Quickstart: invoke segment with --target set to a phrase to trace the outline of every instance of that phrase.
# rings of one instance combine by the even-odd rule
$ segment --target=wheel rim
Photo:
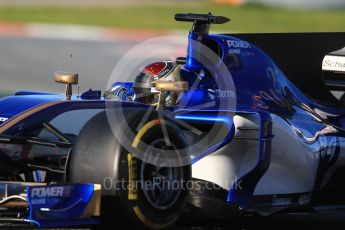
[[[183,167],[167,167],[163,164],[158,162],[159,160],[157,156],[157,164],[153,164],[154,160],[145,160],[142,162],[141,173],[141,177],[144,183],[142,189],[145,197],[148,202],[155,208],[161,210],[165,210],[171,208],[175,204],[179,197],[182,189],[183,171]],[[152,155],[153,148],[175,150],[176,150],[176,146],[166,146],[164,139],[158,139],[153,142],[146,151],[146,159],[151,157]],[[164,154],[164,151],[160,151],[160,154]]]

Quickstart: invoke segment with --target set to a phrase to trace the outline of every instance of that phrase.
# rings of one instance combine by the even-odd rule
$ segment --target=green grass
[[[182,2],[180,4],[129,6],[93,7],[53,7],[46,6],[42,7],[36,6],[4,6],[0,7],[0,21],[23,22],[35,22],[73,24],[95,25],[125,28],[175,29],[181,29],[185,30],[191,28],[189,23],[174,22],[173,15],[177,12],[201,12],[206,13],[210,11],[214,14],[228,16],[233,21],[225,25],[219,25],[212,27],[216,30],[246,32],[275,32],[330,31],[344,31],[345,10],[291,10],[276,8],[271,8],[252,5],[247,5],[235,7],[233,6],[212,4],[206,1],[200,3],[188,4]]]

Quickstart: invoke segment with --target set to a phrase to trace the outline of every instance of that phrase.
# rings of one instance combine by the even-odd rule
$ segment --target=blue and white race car
[[[320,207],[345,205],[345,93],[345,33],[275,34],[209,34],[210,25],[226,23],[230,19],[210,14],[175,14],[175,20],[194,23],[188,37],[187,56],[153,63],[138,72],[133,81],[115,82],[110,89],[103,94],[96,90],[90,90],[79,96],[72,93],[72,85],[78,84],[78,74],[57,72],[54,77],[55,81],[66,84],[65,94],[22,91],[0,100],[0,220],[25,221],[42,226],[75,225],[96,223],[101,213],[101,198],[113,197],[112,210],[106,210],[110,216],[116,210],[132,225],[139,228],[160,229],[168,228],[176,222],[185,209],[192,210],[192,214],[218,218],[224,218],[256,213],[266,215],[287,210],[292,211],[300,209],[316,210]]]

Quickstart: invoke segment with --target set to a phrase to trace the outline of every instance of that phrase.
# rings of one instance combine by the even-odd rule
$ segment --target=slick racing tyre
[[[72,151],[69,162],[69,181],[75,183],[95,183],[102,184],[103,190],[102,194],[119,197],[120,204],[114,204],[114,208],[121,209],[116,211],[121,213],[132,227],[139,229],[163,229],[172,226],[178,219],[184,208],[188,198],[188,183],[191,177],[191,166],[185,162],[186,156],[189,156],[187,143],[179,127],[171,119],[159,117],[154,111],[142,125],[142,121],[145,111],[137,110],[124,111],[127,122],[127,130],[123,130],[124,135],[129,137],[130,148],[124,148],[112,132],[109,126],[105,112],[97,115],[88,122],[82,130]],[[124,128],[123,124],[119,125],[119,129]]]

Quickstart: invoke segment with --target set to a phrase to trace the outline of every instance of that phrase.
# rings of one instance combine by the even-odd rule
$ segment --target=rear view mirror
[[[65,93],[67,101],[68,100],[70,100],[72,95],[72,85],[78,84],[78,74],[74,73],[70,73],[58,71],[59,72],[55,72],[54,77],[54,81],[58,83],[66,84],[66,88]]]
[[[54,81],[58,83],[67,84],[78,84],[78,74],[74,73],[70,73],[58,71],[59,72],[55,72],[54,77]]]

